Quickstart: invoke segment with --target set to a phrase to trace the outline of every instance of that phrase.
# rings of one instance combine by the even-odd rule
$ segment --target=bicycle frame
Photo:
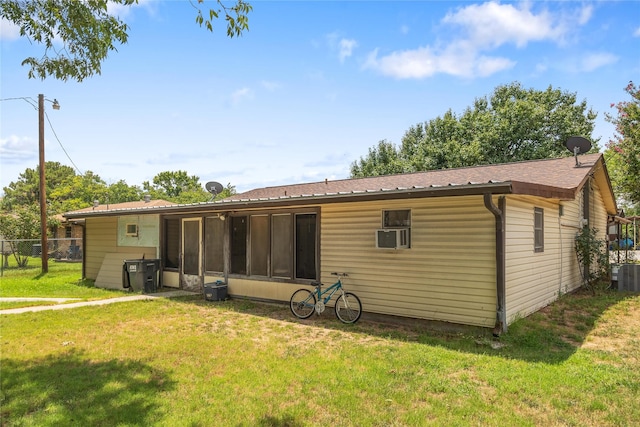
[[[315,292],[317,296],[318,301],[322,301],[326,305],[337,291],[343,289],[342,287],[341,278],[338,278],[338,281],[323,291],[321,289],[322,284],[321,283],[315,286]],[[330,292],[330,294],[323,299],[323,296]]]

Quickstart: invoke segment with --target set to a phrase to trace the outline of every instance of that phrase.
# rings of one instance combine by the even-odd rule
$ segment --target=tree
[[[189,176],[186,171],[179,170],[174,172],[170,171],[161,172],[153,178],[153,184],[147,181],[143,182],[143,189],[149,193],[155,199],[163,199],[178,203],[191,203],[208,201],[211,196],[202,186],[199,182],[199,177],[194,175]]]
[[[101,73],[101,65],[110,51],[117,51],[116,45],[127,43],[129,26],[117,17],[110,14],[107,5],[133,6],[139,0],[93,0],[89,1],[67,0],[0,0],[0,17],[20,27],[20,35],[27,38],[32,44],[44,45],[44,54],[39,57],[27,57],[21,64],[29,67],[28,77],[44,79],[49,75],[64,81],[71,79],[79,82],[92,75]],[[242,0],[238,0],[234,5],[226,6],[222,0],[217,0],[217,8],[211,8],[205,15],[199,5],[205,0],[190,0],[190,4],[197,10],[196,23],[210,31],[214,30],[213,21],[223,16],[227,25],[227,37],[239,36],[248,29],[248,15],[252,10],[252,6]],[[62,49],[54,45],[62,41]]]
[[[397,149],[392,143],[385,140],[379,142],[377,147],[369,148],[369,152],[366,159],[361,157],[360,162],[354,162],[351,166],[351,176],[356,177],[377,176],[400,173],[411,171],[409,165],[403,162]]]
[[[140,187],[133,185],[128,185],[124,180],[120,180],[108,186],[107,197],[106,201],[113,203],[118,203],[136,201],[143,199],[143,191]]]
[[[2,210],[9,211],[18,206],[26,206],[39,202],[39,170],[36,166],[35,168],[27,168],[24,172],[20,174],[18,180],[11,182],[8,186],[3,188],[4,196],[2,200]],[[48,196],[57,188],[61,187],[70,179],[75,176],[75,172],[73,168],[63,165],[58,162],[49,162],[45,162],[46,180],[46,193]]]
[[[19,267],[26,267],[28,263],[29,258],[32,254],[32,247],[31,242],[26,242],[23,240],[40,238],[40,213],[38,203],[16,207],[12,213],[0,213],[0,235],[7,240],[13,255]],[[51,217],[47,219],[49,225],[53,227],[57,226],[57,220]]]
[[[107,202],[114,203],[142,200],[142,189],[136,186],[129,186],[123,179],[109,186],[99,176],[91,171],[87,171],[81,175],[77,174],[73,168],[56,162],[45,162],[46,178],[46,192],[48,203],[48,210],[52,213],[59,213],[84,208],[92,205],[94,200],[98,200],[103,203]],[[0,206],[5,211],[11,211],[17,208],[39,203],[39,178],[38,167],[26,169],[15,182],[11,182],[8,186],[3,189],[5,195]]]
[[[612,182],[614,189],[621,197],[623,204],[627,202],[635,206],[636,210],[640,208],[640,87],[636,86],[633,82],[629,82],[625,90],[631,97],[632,101],[624,101],[610,105],[617,110],[617,116],[606,114],[605,119],[616,126],[616,135],[609,141],[606,153],[607,165],[611,170]]]
[[[545,90],[524,89],[518,81],[510,84],[498,86],[491,95],[476,99],[473,106],[466,109],[460,117],[449,109],[444,115],[412,127],[404,134],[400,148],[388,143],[383,147],[379,144],[378,149],[370,149],[368,156],[352,164],[351,170],[352,176],[370,176],[370,171],[385,171],[389,173],[440,169],[558,157],[571,155],[563,145],[572,134],[591,138],[597,114],[587,107],[586,101],[577,102],[576,94],[549,87]],[[598,151],[596,139],[593,150]]]

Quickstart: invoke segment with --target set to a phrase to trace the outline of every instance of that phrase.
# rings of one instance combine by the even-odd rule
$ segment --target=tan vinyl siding
[[[581,229],[584,199],[582,191],[578,191],[575,200],[563,201],[521,196],[511,196],[507,197],[506,252],[506,298],[507,318],[509,323],[519,317],[527,316],[552,302],[560,295],[578,288],[582,285],[582,278],[574,247],[575,236]],[[597,228],[602,239],[606,230],[607,214],[601,193],[593,180],[590,196],[590,226]],[[534,207],[544,208],[544,252],[535,253],[533,248],[534,236]],[[563,216],[559,215],[559,205],[563,205]]]
[[[591,183],[593,191],[592,196],[592,202],[590,212],[591,217],[590,226],[595,227],[598,231],[599,238],[604,239],[606,238],[607,228],[607,221],[608,217],[600,189],[594,179]]]
[[[484,326],[494,326],[496,302],[495,279],[495,246],[494,217],[484,206],[482,197],[464,197],[323,205],[321,213],[321,271],[323,283],[332,283],[336,277],[330,275],[333,270],[350,274],[345,286],[361,298],[365,311],[378,313]],[[394,250],[375,248],[375,231],[382,227],[382,211],[386,209],[411,209],[411,248]]]
[[[562,263],[560,267],[561,280],[560,293],[566,293],[579,288],[582,284],[582,280],[578,263],[574,248],[574,244],[576,235],[581,229],[582,210],[582,196],[580,193],[575,201],[562,202],[563,210],[563,214],[560,218],[560,224],[559,233],[561,237],[562,251]]]
[[[106,253],[125,253],[138,254],[143,253],[146,259],[156,258],[156,248],[136,247],[123,247],[117,246],[117,217],[105,217],[103,218],[87,218],[85,227],[86,239],[85,258],[86,268],[85,273],[87,278],[95,280],[101,267]]]
[[[559,216],[559,204],[542,198],[510,196],[507,200],[506,213],[506,298],[507,318],[509,323],[519,317],[524,317],[542,307],[547,305],[557,297],[560,284],[560,267],[562,263],[561,248]],[[544,250],[540,252],[534,252],[534,208],[542,208],[544,212]]]

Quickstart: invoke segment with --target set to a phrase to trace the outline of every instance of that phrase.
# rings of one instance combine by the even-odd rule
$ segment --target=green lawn
[[[125,291],[118,291],[95,288],[91,280],[82,280],[82,263],[57,262],[49,259],[49,271],[46,275],[41,273],[41,267],[40,258],[30,258],[27,268],[16,268],[14,258],[10,257],[9,267],[3,269],[0,279],[0,297],[44,297],[67,298],[77,298],[84,300],[102,299],[125,295]],[[16,308],[35,305],[31,302],[0,302],[0,309]],[[47,303],[36,303],[42,305]]]
[[[444,333],[415,324],[410,327],[377,323],[363,319],[355,325],[343,325],[329,314],[302,321],[293,318],[287,307],[236,300],[214,303],[195,298],[118,303],[106,306],[0,316],[2,384],[0,425],[15,426],[312,426],[319,425],[362,426],[483,425],[521,426],[558,425],[628,426],[640,424],[640,360],[640,296],[614,293],[568,295],[546,309],[511,326],[509,332],[496,341],[488,331],[472,329]]]

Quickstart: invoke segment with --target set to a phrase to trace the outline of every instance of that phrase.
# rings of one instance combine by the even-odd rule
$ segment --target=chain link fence
[[[0,252],[2,256],[1,265],[3,269],[12,267],[27,267],[30,258],[40,258],[42,253],[41,240],[23,239],[17,240],[0,240]],[[51,238],[47,240],[47,251],[49,259],[64,262],[81,262],[83,253],[82,240],[74,238]]]

